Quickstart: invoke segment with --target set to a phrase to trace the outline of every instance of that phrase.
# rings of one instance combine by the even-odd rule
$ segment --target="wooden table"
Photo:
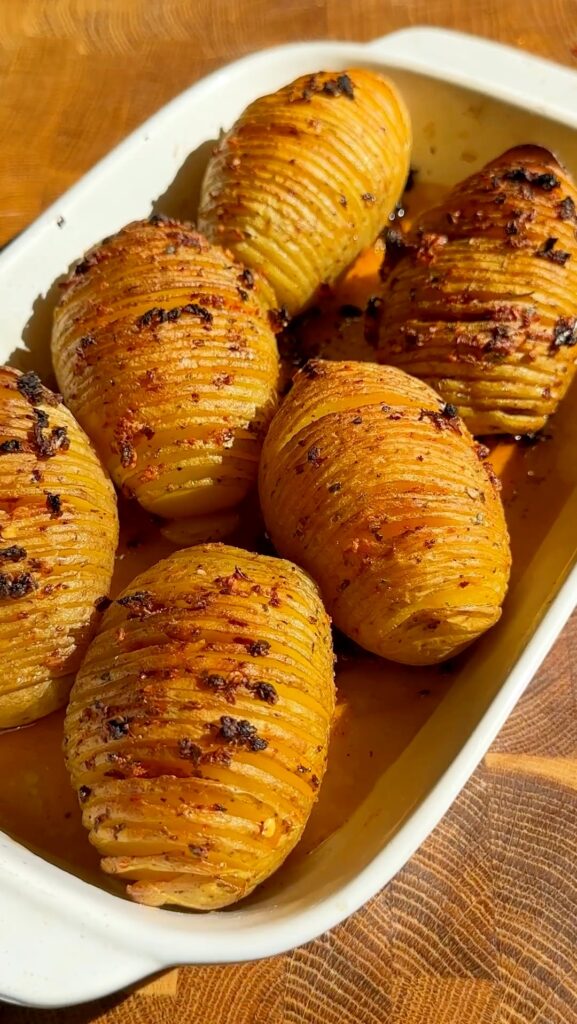
[[[99,1021],[108,1024],[314,1024],[538,1024],[577,1023],[577,796],[577,622],[574,618],[482,764],[441,825],[389,887],[347,922],[308,946],[272,960],[239,966],[180,969],[134,993],[51,1014],[0,1007],[1,1024]],[[0,244],[14,235],[136,125],[195,79],[244,53],[279,42],[322,37],[367,39],[408,24],[439,24],[494,37],[577,67],[577,0],[286,0],[0,0]]]

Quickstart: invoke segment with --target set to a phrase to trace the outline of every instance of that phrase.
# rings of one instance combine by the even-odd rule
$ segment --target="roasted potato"
[[[408,176],[411,135],[408,113],[394,86],[379,74],[364,68],[343,72],[325,72],[304,76],[287,86],[252,103],[216,147],[204,178],[198,224],[211,240],[227,247],[257,275],[269,305],[284,307],[291,316],[307,305],[324,282],[332,282],[383,229]]]
[[[327,609],[340,629],[366,649],[390,659],[414,665],[436,663],[454,655],[498,620],[508,581],[510,559],[507,530],[497,484],[480,446],[476,446],[453,406],[446,405],[431,388],[399,370],[368,363],[311,361],[296,375],[293,386],[272,423],[263,448],[259,481],[260,497],[267,529],[278,551],[306,569],[319,584]]]
[[[379,343],[381,361],[401,367],[433,385],[447,402],[456,406],[473,434],[506,433],[523,434],[540,430],[565,393],[575,372],[577,353],[577,189],[567,172],[548,151],[535,146],[522,146],[508,151],[457,186],[439,206],[420,217],[407,238],[395,233],[390,240],[382,322]]]
[[[9,367],[0,367],[0,666],[0,729],[22,725],[42,717],[65,703],[72,683],[71,674],[77,669],[99,615],[99,602],[109,591],[118,534],[118,527],[114,489],[84,433],[56,395],[44,388],[35,372],[22,373]]]
[[[252,275],[236,264],[229,255],[211,245],[189,225],[154,216],[148,221],[133,223],[91,251],[70,275],[55,314],[52,349],[57,379],[66,400],[98,448],[117,485],[129,496],[135,496],[146,509],[168,519],[209,516],[214,520],[238,504],[255,483],[262,436],[274,411],[278,373],[278,357],[274,333],[254,292]]]
[[[237,901],[278,868],[302,833],[323,776],[334,700],[333,663],[329,622],[315,585],[301,570],[287,562],[219,544],[183,549],[140,575],[106,613],[74,685],[65,723],[66,759],[92,843],[99,849],[103,870],[129,881],[128,892],[135,900],[151,905],[173,904],[198,909],[213,909]]]

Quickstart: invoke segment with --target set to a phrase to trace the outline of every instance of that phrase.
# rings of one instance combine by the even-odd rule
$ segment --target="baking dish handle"
[[[509,46],[455,31],[435,28],[417,27],[400,30],[374,40],[368,44],[369,51],[373,51],[378,58],[392,65],[427,74],[473,89],[480,89],[511,103],[520,102],[526,107],[527,96],[538,96],[538,101],[532,105],[536,112],[559,117],[566,123],[577,125],[577,73],[573,70]]]
[[[166,967],[161,956],[154,957],[132,948],[118,932],[107,911],[107,894],[103,894],[101,909],[86,907],[80,923],[66,898],[58,869],[36,858],[34,874],[29,870],[32,853],[19,847],[14,860],[16,870],[10,870],[7,861],[0,878],[0,1015],[2,1002],[45,1008],[58,1007],[86,1001],[123,988]],[[84,882],[72,877],[67,885],[78,889],[78,899],[82,902]],[[16,845],[0,832],[0,864],[5,847]]]

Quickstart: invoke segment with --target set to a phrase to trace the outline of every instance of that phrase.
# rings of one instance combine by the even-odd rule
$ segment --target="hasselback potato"
[[[431,388],[397,369],[365,363],[311,361],[296,375],[293,386],[274,419],[263,447],[259,481],[260,497],[267,529],[279,553],[304,567],[319,584],[327,609],[340,629],[371,652],[409,665],[439,662],[459,651],[498,620],[508,581],[510,562],[507,530],[495,479],[485,458],[487,450],[476,446],[453,406],[446,405]]]
[[[384,310],[380,339],[381,361],[401,367],[431,384],[450,403],[456,405],[472,433],[526,433],[540,430],[568,388],[575,371],[577,353],[577,189],[567,172],[548,151],[532,145],[513,148],[455,187],[442,204],[422,216],[406,238],[393,233],[387,259],[390,271],[385,287]]]
[[[386,224],[388,216],[401,193],[408,173],[411,138],[409,119],[403,101],[392,84],[378,74],[366,69],[353,69],[346,72],[322,72],[301,77],[289,85],[252,103],[218,144],[208,165],[201,196],[199,225],[209,238],[230,248],[243,263],[257,274],[270,304],[285,307],[291,316],[306,306],[322,283],[333,281],[366,245],[370,244]]]
[[[35,372],[22,373],[9,367],[0,367],[0,666],[0,729],[21,725],[48,714],[66,702],[73,674],[79,664],[109,589],[118,535],[118,527],[114,489],[84,433],[56,395],[44,388]]]
[[[262,436],[272,414],[276,398],[278,359],[274,335],[254,290],[252,275],[236,264],[228,254],[210,245],[192,226],[156,216],[147,221],[133,223],[91,251],[70,275],[55,315],[52,349],[57,380],[68,404],[97,445],[114,480],[124,493],[135,497],[148,510],[170,519],[188,516],[215,516],[237,505],[255,483]]]
[[[300,837],[323,775],[334,699],[332,653],[329,621],[314,583],[299,569],[287,562],[219,544],[183,549],[140,575],[106,613],[74,685],[65,725],[65,755],[91,839],[101,855],[103,870],[130,881],[128,891],[135,900],[152,905],[170,904],[209,910],[241,899],[280,865]]]

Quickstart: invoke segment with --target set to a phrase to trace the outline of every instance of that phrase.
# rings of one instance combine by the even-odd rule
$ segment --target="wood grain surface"
[[[0,1024],[79,1024],[90,1021],[112,1024],[353,1024],[574,1024],[577,1020],[577,835],[577,622],[574,618],[467,787],[434,833],[386,890],[341,926],[306,947],[280,957],[252,964],[175,970],[137,991],[68,1010],[43,1012],[0,1006]],[[292,40],[324,37],[366,39],[409,24],[433,24],[454,27],[509,42],[577,67],[577,0],[280,0],[0,0],[0,244],[12,237],[138,123],[197,78],[225,62],[261,47]]]

